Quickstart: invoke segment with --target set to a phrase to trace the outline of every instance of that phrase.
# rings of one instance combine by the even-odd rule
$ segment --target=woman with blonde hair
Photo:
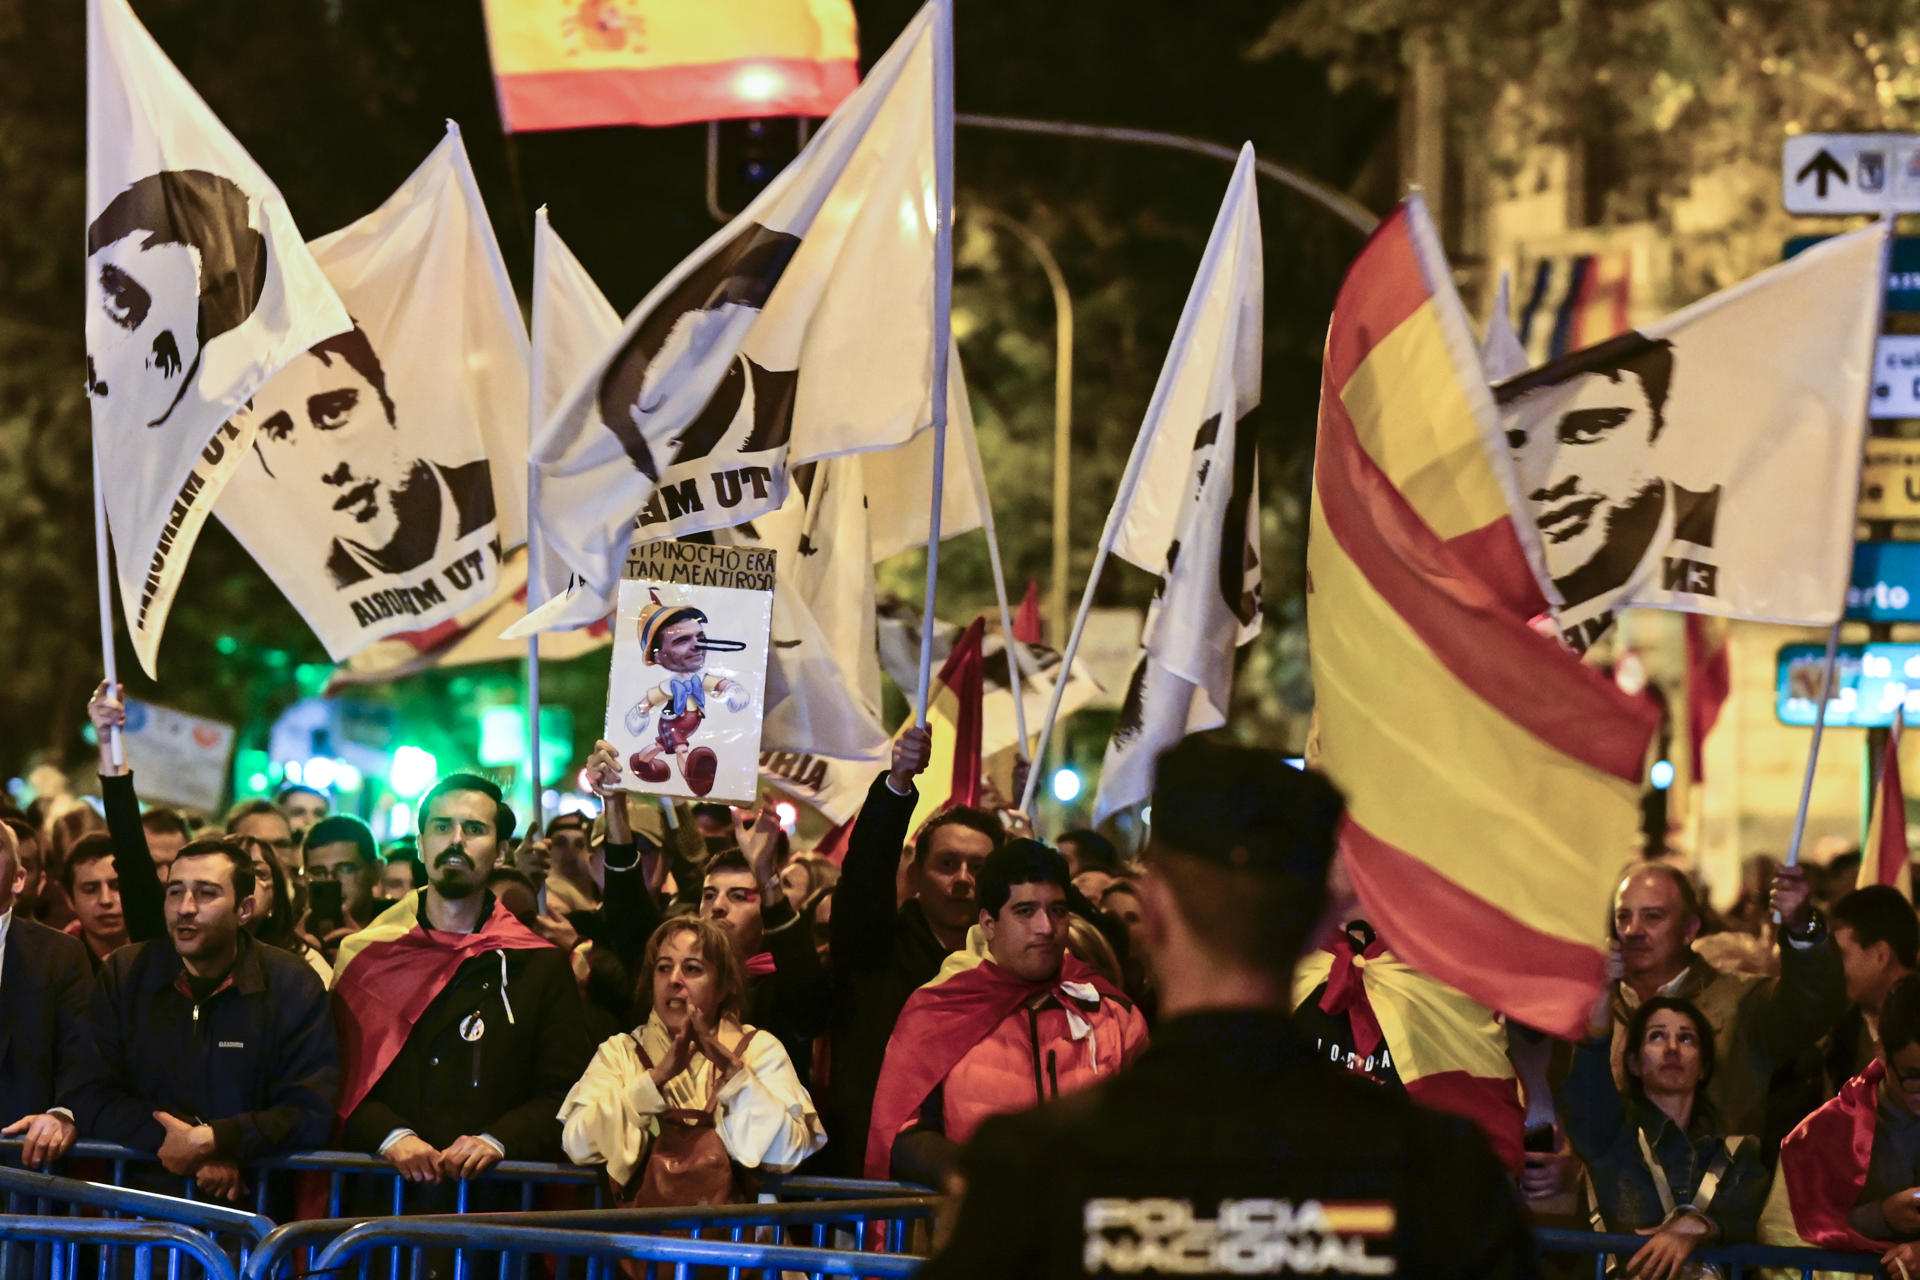
[[[788,1171],[826,1142],[815,1108],[778,1039],[739,1022],[746,991],[745,971],[720,926],[699,917],[678,917],[659,925],[646,945],[639,986],[647,1017],[639,1030],[606,1039],[560,1108],[563,1147],[577,1165],[603,1164],[622,1204],[636,1206],[719,1204],[751,1199],[751,1170]]]

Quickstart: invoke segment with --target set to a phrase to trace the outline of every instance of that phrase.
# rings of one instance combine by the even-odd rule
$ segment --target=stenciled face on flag
[[[241,187],[225,176],[200,170],[166,170],[140,178],[115,195],[87,230],[87,391],[118,424],[163,427],[198,377],[205,346],[241,325],[253,312],[266,282],[268,243],[253,224],[252,201]]]
[[[660,483],[653,498],[637,519],[640,529],[671,523],[690,512],[701,510],[708,498],[725,506],[737,506],[746,488],[761,500],[777,480],[783,483],[781,453],[792,432],[796,370],[765,368],[747,353],[713,352],[728,359],[726,373],[692,420],[670,440],[671,452],[663,459],[647,444],[649,419],[668,408],[667,373],[702,364],[722,341],[726,327],[718,313],[729,306],[761,310],[799,247],[799,237],[750,223],[700,265],[651,314],[607,368],[598,386],[599,413],[637,470]],[[703,497],[701,480],[709,469],[701,464],[719,453],[744,463],[728,476],[714,475],[711,492]],[[766,455],[763,465],[753,465],[754,455]]]
[[[1522,497],[1531,505],[1549,574],[1563,599],[1562,622],[1588,643],[1603,630],[1612,609],[1653,573],[1672,543],[1685,543],[1682,587],[1712,595],[1719,566],[1712,553],[1721,486],[1698,489],[1680,485],[1663,472],[1662,449],[1676,435],[1700,428],[1672,397],[1678,366],[1673,343],[1631,331],[1501,384],[1494,390]]]
[[[415,450],[440,446],[456,454],[478,442],[438,440],[430,425],[402,428],[403,414],[390,391],[385,368],[364,330],[357,327],[313,347],[272,382],[253,403],[258,427],[253,450],[259,474],[273,485],[270,495],[286,509],[320,517],[316,525],[290,524],[283,536],[309,542],[316,566],[321,560],[334,587],[353,588],[378,575],[407,574],[450,552],[455,542],[491,524],[496,514],[487,459],[418,457]]]

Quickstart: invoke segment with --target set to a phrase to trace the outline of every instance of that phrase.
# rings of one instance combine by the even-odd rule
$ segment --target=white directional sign
[[[1799,134],[1785,139],[1782,174],[1785,208],[1789,213],[1811,215],[1897,212],[1920,212],[1920,134],[1880,133]]]
[[[1920,417],[1920,335],[1883,335],[1877,341],[1869,417],[1882,420]]]

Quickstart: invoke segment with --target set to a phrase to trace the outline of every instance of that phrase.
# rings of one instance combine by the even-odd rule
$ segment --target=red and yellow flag
[[[1704,755],[1706,739],[1717,722],[1732,689],[1726,620],[1689,612],[1685,617],[1685,645],[1687,676],[1687,712],[1692,781],[1697,784],[1704,782]]]
[[[1320,766],[1350,800],[1340,847],[1369,919],[1403,960],[1493,1009],[1555,1034],[1578,1036],[1604,981],[1604,925],[1613,875],[1635,848],[1641,785],[1657,714],[1527,623],[1544,604],[1514,522],[1511,472],[1496,461],[1504,442],[1469,324],[1424,205],[1414,196],[1383,221],[1351,267],[1336,302],[1326,347],[1308,554],[1308,603]]]
[[[984,664],[982,648],[985,618],[977,617],[956,641],[934,680],[929,699],[928,722],[934,733],[929,764],[919,782],[919,798],[909,822],[909,833],[917,832],[924,823],[949,806],[979,804],[983,785],[982,749],[983,731]],[[913,725],[911,718],[901,732]]]
[[[826,116],[855,88],[858,78],[855,18],[849,0],[484,0],[487,29],[503,124],[509,132],[619,125],[659,126],[718,119],[782,116]]]
[[[1909,846],[1907,838],[1905,802],[1899,763],[1901,719],[1898,713],[1884,750],[1877,793],[1868,835],[1857,875],[1857,888],[1877,884],[1896,888],[1911,901],[1913,896]]]

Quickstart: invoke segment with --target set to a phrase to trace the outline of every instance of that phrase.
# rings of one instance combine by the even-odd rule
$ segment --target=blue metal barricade
[[[363,1260],[368,1251],[397,1247],[460,1249],[462,1257],[474,1252],[498,1253],[502,1270],[529,1257],[581,1257],[597,1263],[635,1261],[651,1264],[644,1271],[651,1280],[661,1264],[671,1264],[673,1276],[685,1277],[692,1266],[727,1268],[731,1278],[748,1271],[773,1280],[783,1271],[799,1271],[815,1277],[840,1276],[910,1277],[925,1260],[907,1255],[841,1251],[746,1241],[714,1241],[548,1227],[493,1225],[471,1218],[458,1222],[418,1219],[383,1219],[355,1226],[321,1251],[311,1270],[337,1274]],[[463,1280],[464,1272],[455,1270],[456,1280]]]
[[[562,1229],[590,1233],[652,1234],[685,1231],[694,1239],[741,1244],[756,1232],[771,1231],[778,1237],[806,1236],[811,1248],[826,1249],[836,1231],[852,1242],[862,1241],[869,1226],[883,1226],[886,1252],[903,1253],[909,1227],[931,1219],[938,1200],[933,1196],[675,1208],[421,1216],[404,1219],[410,1223]],[[276,1229],[255,1252],[244,1273],[248,1280],[280,1280],[314,1270],[313,1253],[359,1226],[398,1220],[350,1218],[289,1223]],[[513,1270],[505,1254],[499,1264],[502,1278]],[[398,1272],[397,1253],[387,1260],[387,1270]],[[596,1269],[590,1260],[587,1270],[590,1277]]]
[[[82,1220],[94,1227],[123,1218],[170,1224],[197,1229],[209,1243],[235,1257],[242,1266],[250,1253],[274,1229],[274,1222],[260,1214],[129,1188],[0,1166],[0,1191],[9,1223],[18,1215],[41,1220]],[[0,1237],[0,1278],[10,1280],[21,1273],[12,1242]],[[48,1274],[49,1261],[44,1250],[36,1249],[29,1275],[37,1279]],[[114,1246],[107,1244],[100,1253],[103,1277],[113,1260]]]
[[[1785,1248],[1753,1244],[1739,1244],[1700,1249],[1690,1259],[1721,1267],[1731,1280],[1738,1280],[1761,1271],[1782,1271],[1811,1280],[1818,1273],[1836,1273],[1844,1275],[1880,1275],[1879,1256],[1800,1248]],[[1595,1280],[1606,1280],[1610,1257],[1627,1258],[1647,1242],[1647,1237],[1625,1234],[1603,1234],[1565,1229],[1537,1228],[1534,1233],[1537,1244],[1545,1253],[1593,1255]]]
[[[99,1256],[98,1273],[101,1277],[123,1274],[110,1255],[123,1249],[131,1257],[130,1280],[153,1280],[153,1251],[158,1248],[168,1255],[168,1276],[181,1276],[183,1259],[197,1267],[206,1280],[237,1280],[234,1264],[209,1237],[181,1224],[168,1222],[111,1220],[92,1218],[0,1215],[0,1251],[25,1243],[50,1254],[47,1273],[55,1280],[77,1280],[80,1274],[79,1252],[84,1245]]]

